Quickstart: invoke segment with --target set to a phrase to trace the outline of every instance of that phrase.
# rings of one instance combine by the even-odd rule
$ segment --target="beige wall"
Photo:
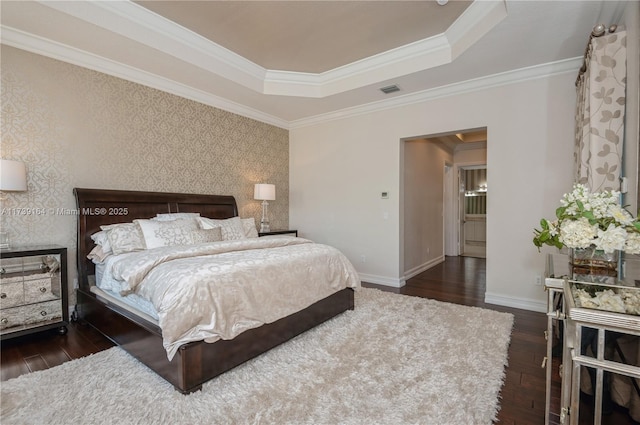
[[[134,83],[2,45],[1,67],[2,143],[0,151],[2,158],[25,161],[28,174],[28,192],[8,194],[3,203],[2,225],[9,230],[13,245],[54,243],[69,247],[71,278],[75,277],[76,217],[53,212],[58,208],[75,209],[72,188],[78,187],[232,195],[236,197],[241,217],[260,217],[260,202],[253,200],[253,183],[266,182],[276,184],[276,201],[271,201],[269,210],[272,228],[286,228],[288,224],[289,148],[288,131]],[[45,213],[37,215],[11,214],[10,208],[41,208]]]
[[[403,276],[412,275],[444,260],[444,171],[445,163],[452,164],[453,156],[437,143],[426,140],[411,140],[405,142],[401,149],[403,169],[404,222],[404,253]]]
[[[571,189],[572,182],[575,87],[575,73],[571,72],[417,103],[292,129],[290,133],[290,220],[292,225],[319,242],[328,242],[342,250],[352,261],[365,281],[396,285],[403,280],[404,261],[401,257],[402,236],[401,225],[403,206],[399,197],[401,140],[421,135],[440,134],[462,129],[488,127],[487,154],[489,199],[487,226],[487,299],[491,302],[533,309],[544,309],[544,290],[535,284],[535,276],[544,273],[544,255],[539,254],[531,241],[534,229],[542,217],[552,217],[562,194]],[[389,200],[380,200],[380,190],[389,190]],[[367,257],[366,264],[359,261],[362,254]],[[384,220],[382,214],[389,211],[389,218]]]

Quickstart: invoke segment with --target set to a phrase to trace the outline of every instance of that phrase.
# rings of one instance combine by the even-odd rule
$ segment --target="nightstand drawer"
[[[23,320],[24,314],[23,307],[14,307],[0,310],[0,330],[8,329],[13,327],[22,326],[24,322]]]
[[[61,303],[56,300],[43,303],[29,305],[21,307],[24,311],[23,322],[26,325],[51,321],[58,321],[62,320],[62,314]]]
[[[5,283],[4,280],[0,285],[0,308],[5,308],[12,307],[18,305],[22,305],[24,302],[24,293],[22,280],[16,282]]]
[[[0,258],[0,283],[22,281],[23,277],[23,268],[22,266],[23,262],[22,258]]]
[[[0,328],[1,330],[48,322],[62,320],[62,311],[60,302],[56,300],[43,303],[4,309],[0,311]]]
[[[25,280],[24,285],[24,303],[29,304],[47,301],[51,300],[55,300],[59,298],[52,291],[52,278],[40,278],[42,279],[29,280]]]

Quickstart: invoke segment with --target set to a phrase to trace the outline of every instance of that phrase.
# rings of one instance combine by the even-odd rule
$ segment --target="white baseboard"
[[[504,295],[486,292],[485,295],[485,303],[492,304],[521,309],[539,312],[546,313],[547,309],[546,301],[542,301],[524,298],[509,296],[504,296]]]
[[[406,272],[404,276],[400,278],[395,278],[384,276],[375,275],[359,273],[361,280],[365,282],[399,288],[405,286],[407,280],[414,276],[415,276],[432,267],[445,261],[444,255],[429,261]]]
[[[406,283],[404,279],[394,278],[383,276],[367,274],[359,273],[361,281],[369,283],[399,288],[405,286]]]
[[[403,279],[405,281],[415,276],[432,267],[445,261],[445,256],[443,255],[438,257],[411,269],[405,272]]]

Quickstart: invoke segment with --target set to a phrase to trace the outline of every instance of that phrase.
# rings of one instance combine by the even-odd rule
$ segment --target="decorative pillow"
[[[193,233],[199,229],[198,225],[195,219],[191,218],[184,219],[178,219],[166,221],[160,221],[149,219],[138,219],[133,221],[139,225],[142,232],[145,244],[148,249],[166,246],[187,245],[194,244]]]
[[[146,249],[142,235],[138,226],[133,223],[124,223],[120,224],[101,226],[101,227],[106,233],[109,245],[113,254],[117,255],[122,253],[142,250]]]
[[[182,219],[195,218],[200,217],[200,213],[158,213],[155,218],[150,219],[156,221],[172,221],[178,219]]]
[[[99,264],[103,263],[106,258],[113,253],[110,251],[109,253],[105,253],[103,247],[100,245],[96,245],[92,250],[87,256],[88,259],[92,260],[95,264]]]
[[[259,237],[254,218],[245,218],[240,220],[242,221],[242,222],[245,235],[246,238],[255,238]]]
[[[221,228],[222,239],[226,241],[231,240],[246,239],[245,232],[242,221],[239,217],[234,217],[227,219],[221,220],[199,217],[198,220],[199,224],[202,229],[212,229],[217,227]]]
[[[91,235],[91,239],[95,242],[97,246],[101,246],[102,250],[105,254],[111,254],[112,252],[111,246],[110,246],[107,233],[106,231],[100,231]]]
[[[145,243],[139,226],[135,223],[122,223],[118,224],[108,225],[101,226],[101,229],[107,232],[107,235],[113,254],[116,255],[127,252],[143,250],[146,249]]]
[[[193,232],[192,235],[193,239],[193,243],[202,243],[222,241],[221,227],[217,227],[213,229],[199,229]]]

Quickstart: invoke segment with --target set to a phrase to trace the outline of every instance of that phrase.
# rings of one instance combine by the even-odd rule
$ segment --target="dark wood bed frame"
[[[89,324],[168,381],[178,390],[186,394],[200,389],[203,383],[246,361],[251,359],[341,313],[354,307],[354,291],[348,287],[296,313],[272,323],[244,332],[232,340],[221,340],[214,343],[194,342],[182,345],[173,359],[169,361],[162,343],[161,331],[158,326],[114,304],[96,296],[90,289],[95,277],[95,265],[86,257],[95,245],[89,236],[100,230],[101,225],[123,222],[130,222],[135,219],[155,217],[157,213],[198,212],[205,217],[223,219],[239,215],[234,197],[227,196],[109,190],[74,188],[78,211],[78,245],[77,250],[78,266],[77,315],[80,320]]]

